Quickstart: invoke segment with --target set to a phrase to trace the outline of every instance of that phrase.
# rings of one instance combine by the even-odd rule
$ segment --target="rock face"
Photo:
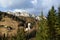
[[[11,12],[5,13],[7,12],[1,12],[2,14],[1,13],[2,17],[2,18],[0,22],[0,36],[2,36],[2,38],[5,34],[6,38],[8,36],[9,37],[18,35],[17,34],[18,28],[19,28],[23,27],[25,31],[26,28],[29,28],[29,32],[28,30],[26,33],[30,32],[29,33],[33,32],[33,30],[35,30],[37,24],[35,19],[31,17],[18,16],[15,15],[17,14],[12,14]],[[25,16],[28,15],[29,16],[27,13]],[[19,12],[18,14],[20,14]],[[31,22],[31,26],[30,24]]]

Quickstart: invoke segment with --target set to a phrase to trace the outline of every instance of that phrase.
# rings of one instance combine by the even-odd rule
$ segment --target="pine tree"
[[[57,40],[60,40],[60,7],[58,7],[58,12],[57,21],[58,19],[57,24],[58,22],[57,29]]]
[[[56,12],[54,8],[54,6],[52,6],[51,10],[49,12],[47,17],[49,30],[49,39],[52,40],[56,40],[56,27],[55,29],[56,25],[56,16],[55,12]]]
[[[43,18],[43,12],[41,12],[41,19],[39,25],[39,29],[37,31],[36,36],[36,40],[48,40],[48,34],[47,30],[48,30],[47,24],[47,20]]]

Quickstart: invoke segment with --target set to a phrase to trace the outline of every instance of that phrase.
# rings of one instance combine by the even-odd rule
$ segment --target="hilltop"
[[[37,25],[38,22],[35,18],[30,16],[29,14],[27,15],[28,14],[25,15],[24,13],[16,12],[12,13],[14,12],[0,12],[0,36],[3,37],[4,37],[4,34],[6,38],[8,36],[9,37],[16,36],[17,34],[18,29],[24,29],[24,31],[27,36],[26,36],[27,38],[28,34],[31,36],[33,35],[34,37],[36,33],[36,27],[38,27],[38,23]],[[32,24],[30,26],[30,30],[28,27],[28,23]],[[17,15],[22,14],[19,16]],[[21,15],[22,15],[22,16],[21,17]],[[28,15],[29,15],[29,16],[28,17]],[[25,32],[25,30],[26,30],[26,31]],[[9,35],[7,35],[7,34],[8,34]]]

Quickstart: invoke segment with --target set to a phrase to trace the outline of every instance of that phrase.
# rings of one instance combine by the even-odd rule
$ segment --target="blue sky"
[[[7,11],[12,10],[10,11],[18,10],[16,11],[20,10],[24,10],[27,11],[32,14],[32,13],[36,15],[40,15],[40,13],[43,9],[44,15],[47,15],[48,10],[50,9],[52,5],[54,5],[56,10],[60,4],[60,0],[0,0],[0,11]]]

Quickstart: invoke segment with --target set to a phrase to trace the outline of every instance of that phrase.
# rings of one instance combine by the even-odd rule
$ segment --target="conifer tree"
[[[48,29],[47,25],[47,21],[48,20],[44,19],[43,12],[41,12],[41,18],[40,16],[41,19],[39,25],[38,29],[39,28],[37,31],[36,36],[36,40],[48,40],[48,35],[47,31]]]
[[[60,6],[58,9],[58,22],[60,28]]]
[[[58,17],[57,21],[58,19],[57,23],[58,23],[57,27],[56,31],[57,29],[57,40],[60,40],[60,7],[58,7],[58,14],[57,19]]]
[[[56,25],[56,16],[55,12],[56,12],[54,8],[54,6],[52,6],[51,10],[49,12],[47,17],[49,30],[49,40],[56,40],[56,27],[55,29]]]

